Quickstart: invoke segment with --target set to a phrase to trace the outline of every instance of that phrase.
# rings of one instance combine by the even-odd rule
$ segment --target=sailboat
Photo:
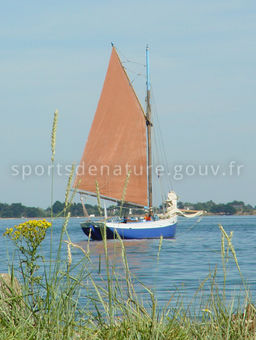
[[[74,188],[83,196],[88,195],[126,205],[147,209],[147,218],[135,220],[129,220],[125,217],[118,220],[108,219],[106,215],[102,218],[89,217],[82,201],[84,211],[87,216],[85,221],[81,223],[82,229],[87,236],[94,240],[102,240],[105,227],[107,239],[115,239],[118,233],[122,239],[164,238],[174,238],[176,233],[177,217],[179,211],[177,207],[177,196],[175,192],[170,191],[165,202],[166,212],[161,216],[154,216],[153,211],[152,182],[152,149],[151,136],[152,124],[150,99],[151,89],[149,70],[149,47],[146,48],[146,112],[144,112],[115,47],[112,43],[112,51],[103,87],[94,118],[84,150],[74,183]]]

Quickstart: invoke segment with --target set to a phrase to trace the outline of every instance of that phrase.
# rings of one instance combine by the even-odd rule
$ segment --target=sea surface
[[[207,216],[199,219],[191,219],[179,218],[177,229],[176,238],[163,240],[159,250],[159,240],[138,240],[124,241],[129,266],[132,273],[136,278],[138,293],[145,294],[144,285],[150,288],[155,294],[161,307],[167,304],[171,297],[184,299],[184,303],[188,304],[195,299],[200,284],[216,269],[216,281],[221,291],[223,287],[223,265],[221,253],[221,232],[219,228],[220,223],[228,234],[233,231],[232,242],[239,265],[240,273],[230,250],[227,265],[227,274],[225,282],[226,296],[230,300],[244,294],[244,283],[249,287],[252,300],[256,299],[256,216]],[[2,235],[5,229],[25,221],[25,219],[0,219],[0,272],[8,272],[8,267],[13,260],[16,268],[18,268],[17,256],[13,255],[14,247],[12,242]],[[103,243],[99,241],[91,241],[89,245],[91,258],[91,271],[96,273],[101,269],[104,276],[104,250]],[[71,218],[67,228],[71,241],[85,250],[88,250],[88,242],[80,227],[81,218]],[[111,263],[118,269],[122,263],[121,248],[118,241],[109,241],[108,250]],[[53,221],[53,245],[52,252],[57,254],[63,219],[59,218]],[[50,251],[50,231],[43,242],[41,251],[48,261]],[[72,248],[72,264],[78,263],[84,255],[80,248]],[[209,295],[211,283],[206,279],[204,286],[204,294]],[[67,260],[67,247],[65,242],[62,251],[62,259]],[[64,235],[64,241],[68,236]]]

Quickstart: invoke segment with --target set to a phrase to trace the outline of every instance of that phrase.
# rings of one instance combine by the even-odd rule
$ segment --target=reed
[[[75,165],[73,162],[70,174],[68,180],[65,196],[65,202],[63,212],[65,217],[67,208],[71,205],[72,201],[73,201],[74,195],[76,192],[76,190],[74,190],[72,195],[70,198],[70,194],[72,182],[75,170]]]
[[[99,216],[101,216],[102,212],[102,210],[100,198],[100,193],[98,181],[96,179],[95,183],[96,187],[97,199],[97,209],[98,207]]]
[[[51,143],[51,150],[52,154],[51,157],[51,161],[54,162],[55,155],[56,139],[57,124],[58,120],[58,110],[56,109],[54,113],[53,125],[52,126]]]
[[[131,170],[129,170],[126,176],[126,177],[123,189],[121,202],[120,209],[120,218],[122,215],[122,211],[125,199],[127,188],[128,186],[131,173]]]
[[[56,140],[56,135],[58,119],[58,110],[56,109],[54,113],[53,123],[52,127],[51,136],[51,166],[52,170],[51,175],[51,217],[53,217],[53,213],[52,209],[53,203],[53,197],[54,179],[54,162],[55,158]]]

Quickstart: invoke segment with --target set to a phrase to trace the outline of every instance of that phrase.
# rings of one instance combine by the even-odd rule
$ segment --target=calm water
[[[193,297],[202,281],[216,265],[218,269],[217,280],[220,285],[223,281],[222,268],[222,262],[220,253],[221,243],[221,233],[217,224],[222,224],[227,233],[234,231],[232,242],[235,248],[239,264],[244,277],[249,286],[253,299],[256,298],[256,216],[210,216],[201,218],[200,222],[196,219],[188,220],[180,217],[175,240],[163,240],[162,246],[159,258],[157,256],[159,244],[159,240],[151,240],[125,241],[125,245],[129,264],[131,270],[141,282],[154,290],[160,304],[166,303],[174,292],[182,296],[188,301]],[[10,220],[0,220],[1,245],[0,250],[0,272],[8,272],[8,261],[12,258],[13,248],[12,243],[1,236],[6,228],[25,221],[20,219]],[[241,279],[234,261],[231,257],[228,263],[227,290],[227,296],[232,297],[238,295],[241,287]],[[71,240],[86,249],[88,243],[79,225],[82,219],[78,218],[71,218],[68,229]],[[93,263],[98,270],[99,256],[104,254],[102,242],[90,242],[90,248]],[[119,265],[121,260],[121,251],[116,241],[109,241],[109,252],[112,263]],[[54,223],[53,236],[56,253],[63,219],[56,219]],[[46,257],[49,252],[50,232],[43,244],[43,251]],[[83,255],[79,249],[73,249],[73,262],[79,261]],[[64,245],[63,258],[66,257],[66,249]]]

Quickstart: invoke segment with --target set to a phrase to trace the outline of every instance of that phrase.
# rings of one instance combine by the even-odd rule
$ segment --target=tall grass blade
[[[126,177],[123,189],[121,202],[120,209],[120,218],[122,215],[122,211],[125,199],[127,188],[128,185],[131,172],[131,170],[129,170]]]
[[[95,184],[96,182],[96,186],[97,202],[97,206],[99,214],[100,217],[102,214],[102,210],[100,198],[100,193],[98,181],[96,179]]]

